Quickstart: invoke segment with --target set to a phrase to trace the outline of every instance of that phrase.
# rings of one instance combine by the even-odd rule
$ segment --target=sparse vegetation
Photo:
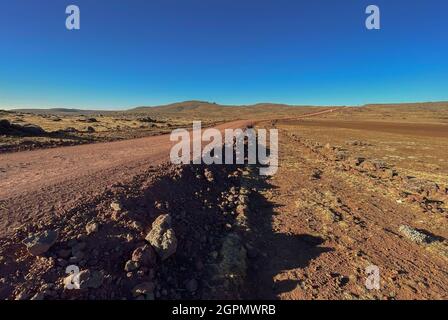
[[[446,162],[448,146],[447,103],[403,106],[370,106],[359,108],[300,108],[270,105],[246,107],[227,107],[201,102],[190,102],[152,109],[141,108],[127,112],[89,113],[0,113],[1,143],[31,144],[36,147],[56,145],[65,139],[71,143],[85,143],[157,135],[141,139],[33,152],[3,153],[0,158],[1,185],[0,194],[0,276],[2,283],[0,297],[11,299],[257,299],[447,299],[448,278],[445,271],[448,254],[448,166]],[[170,150],[169,137],[160,135],[178,127],[190,128],[192,119],[223,129],[233,127],[277,128],[279,132],[279,171],[269,178],[259,176],[252,166],[189,165],[181,166],[165,164]],[[377,265],[381,273],[381,290],[367,290],[365,286],[365,267]],[[80,266],[81,290],[70,291],[65,288],[73,279],[65,273],[66,265]],[[39,134],[31,134],[30,129],[42,128]],[[245,117],[252,120],[224,122]]]

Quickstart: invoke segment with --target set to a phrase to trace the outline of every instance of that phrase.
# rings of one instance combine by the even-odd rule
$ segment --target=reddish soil
[[[160,165],[168,160],[171,144],[167,135],[125,141],[0,155],[0,298],[15,299],[43,298],[48,299],[240,299],[448,299],[448,235],[447,221],[448,185],[430,180],[428,175],[413,177],[399,168],[370,157],[386,149],[361,141],[351,142],[349,149],[328,143],[321,130],[342,129],[332,136],[354,139],[357,131],[412,136],[412,151],[428,143],[428,138],[446,134],[444,126],[378,122],[270,120],[258,125],[279,128],[279,172],[272,177],[260,177],[257,168],[249,166],[184,166]],[[169,212],[178,243],[176,253],[167,260],[156,259],[133,270],[124,270],[134,250],[145,245],[145,237],[157,217]],[[72,262],[100,277],[93,288],[77,291],[64,290],[65,267]],[[21,242],[30,235],[50,229],[59,231],[58,241],[42,256],[32,256]],[[380,290],[367,290],[365,268],[371,265],[380,267]],[[247,126],[251,121],[237,121],[218,126],[220,130]],[[334,115],[334,109],[299,117]],[[100,226],[94,234],[86,231],[92,221]],[[144,284],[148,292],[134,294],[135,286]],[[76,255],[77,247],[82,253],[81,258]],[[357,151],[363,151],[364,157],[358,157]],[[312,128],[305,132],[302,125]]]
[[[412,123],[406,123],[379,121],[358,121],[324,120],[303,120],[301,121],[292,120],[288,121],[282,121],[282,123],[293,125],[311,126],[329,128],[362,130],[375,131],[384,133],[401,134],[406,135],[439,138],[448,138],[448,125],[444,124]]]
[[[388,175],[390,168],[378,169],[367,164],[359,166],[350,159],[350,155],[332,147],[328,148],[316,141],[304,139],[299,128],[289,126],[280,132],[280,167],[278,173],[269,180],[254,180],[254,186],[260,191],[253,201],[249,217],[249,225],[254,231],[247,236],[261,254],[252,261],[246,298],[279,299],[447,299],[448,277],[448,236],[446,207],[435,210],[425,208],[425,201],[440,197],[442,203],[448,203],[447,188],[441,188],[438,194],[418,190],[425,189],[425,181],[410,179],[398,172]],[[380,271],[380,290],[368,290],[365,285],[366,277],[365,269],[370,265],[378,266]],[[427,243],[417,243],[400,232],[402,225],[410,226],[433,239]]]
[[[169,160],[170,149],[173,144],[169,139],[169,134],[123,141],[66,147],[6,154],[0,155],[0,235],[5,235],[14,228],[26,222],[40,221],[54,214],[54,211],[63,211],[100,193],[115,183],[128,181],[150,166],[156,166]],[[244,120],[232,122],[216,127],[219,129],[244,127],[252,122]]]

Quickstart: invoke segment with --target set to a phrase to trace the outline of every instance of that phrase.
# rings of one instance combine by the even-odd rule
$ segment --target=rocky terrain
[[[193,120],[202,120],[202,127],[210,127],[220,123],[242,119],[260,119],[271,118],[273,114],[278,117],[300,116],[309,113],[328,110],[330,108],[318,107],[300,107],[267,103],[248,106],[225,106],[207,102],[197,101],[187,101],[168,105],[149,107],[140,107],[123,111],[104,111],[69,109],[58,108],[54,109],[21,109],[6,111],[0,109],[0,153],[85,144],[101,142],[107,142],[132,139],[169,133],[176,128],[191,128]]]
[[[393,165],[373,156],[377,154],[388,155],[387,149],[379,149],[376,143],[378,133],[367,128],[357,131],[350,130],[328,131],[328,127],[306,129],[306,125],[291,124],[287,121],[274,124],[280,129],[280,169],[261,193],[262,204],[254,209],[253,223],[262,228],[252,235],[257,248],[265,254],[249,273],[252,284],[248,297],[292,299],[447,299],[448,243],[447,213],[448,207],[448,184],[442,166],[438,175],[427,175],[426,170],[416,166],[412,176],[407,173],[411,163]],[[376,265],[380,271],[381,290],[368,290],[365,285],[367,266]],[[426,138],[424,144],[413,144],[413,153],[417,154],[429,144]],[[389,143],[410,139],[405,135],[397,135]],[[332,144],[327,141],[339,141],[344,136],[345,144]],[[437,142],[446,145],[448,141],[444,139]],[[445,154],[448,149],[444,148],[438,154]],[[362,137],[369,140],[356,140]]]
[[[30,110],[5,112],[0,110],[0,153],[67,146],[132,139],[169,133],[172,129],[191,127],[191,121],[171,118],[168,116],[152,117],[147,114],[142,114],[130,112],[99,112],[76,110],[72,112],[66,112],[46,110],[40,110],[34,111]],[[204,127],[216,124],[220,121],[205,119],[203,123]]]
[[[246,251],[242,238],[244,227],[240,221],[246,212],[251,191],[244,184],[245,168],[229,167],[210,167],[172,166],[167,164],[152,168],[134,178],[129,185],[116,184],[91,203],[85,203],[65,213],[63,218],[57,218],[49,225],[27,225],[16,229],[11,237],[3,238],[0,243],[2,262],[0,271],[2,284],[1,298],[12,299],[195,299],[215,297],[240,298],[238,289],[244,279]],[[68,265],[77,265],[80,269],[80,290],[69,290],[66,285],[73,282],[73,275],[65,274]]]
[[[149,137],[128,141],[4,154],[0,156],[0,231],[0,299],[136,299],[140,300],[199,299],[447,299],[448,277],[448,168],[445,161],[448,148],[448,129],[443,118],[422,108],[410,110],[406,118],[387,121],[378,116],[393,112],[383,107],[370,107],[360,110],[347,108],[318,110],[304,117],[255,120],[257,128],[279,129],[279,171],[272,177],[261,177],[255,165],[173,165],[165,162],[170,148],[166,136]],[[366,268],[373,265],[379,267],[381,288],[372,290],[366,287]],[[243,127],[252,122],[236,121],[217,128]],[[426,114],[424,121],[416,122],[414,112]]]

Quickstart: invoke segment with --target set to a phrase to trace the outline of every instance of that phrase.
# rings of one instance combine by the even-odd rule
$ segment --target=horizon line
[[[192,99],[152,105],[150,104],[145,104],[133,105],[128,107],[110,108],[97,107],[92,108],[86,107],[69,107],[65,106],[57,107],[29,107],[25,106],[21,107],[9,107],[1,106],[0,110],[10,111],[21,110],[49,110],[62,109],[69,110],[92,111],[128,111],[139,108],[153,108],[185,103],[202,103],[216,105],[224,107],[251,107],[265,104],[276,105],[280,105],[292,107],[361,107],[371,105],[391,105],[414,104],[448,103],[448,100],[435,100],[423,101],[417,100],[393,102],[375,102],[359,104],[296,104],[277,102],[258,102],[246,104],[233,104],[219,103],[215,101],[196,100]]]

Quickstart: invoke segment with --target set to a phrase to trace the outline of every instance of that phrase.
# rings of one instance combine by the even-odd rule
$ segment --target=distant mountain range
[[[235,115],[235,113],[248,114],[252,113],[261,114],[266,114],[274,112],[279,113],[290,112],[292,107],[305,107],[303,106],[291,106],[283,104],[263,103],[252,105],[244,105],[240,106],[234,105],[221,105],[214,103],[202,101],[185,101],[176,103],[158,106],[142,106],[134,108],[128,110],[118,111],[88,110],[65,108],[35,109],[16,109],[10,110],[15,112],[39,114],[43,115],[48,114],[73,115],[78,114],[89,115],[96,114],[119,113],[148,114],[154,115],[181,116],[187,115],[192,116],[224,117],[226,113]],[[321,107],[310,107],[308,108],[323,108]]]
[[[293,106],[281,104],[266,103],[262,103],[251,105],[221,105],[214,103],[199,101],[187,101],[160,106],[151,107],[145,106],[135,108],[127,111],[129,112],[153,115],[156,117],[172,117],[205,118],[225,119],[228,118],[249,118],[253,117],[262,118],[265,116],[275,114],[279,116],[286,116],[292,113],[297,114],[302,114],[317,109],[328,108],[326,107],[298,106]]]
[[[234,118],[235,113],[240,114],[243,116],[252,115],[262,116],[265,114],[270,114],[274,113],[280,115],[287,115],[292,112],[297,113],[307,112],[313,109],[322,109],[336,106],[313,106],[291,105],[271,103],[261,103],[250,105],[222,105],[211,102],[193,100],[158,106],[142,106],[122,111],[86,110],[66,108],[36,109],[16,109],[10,110],[15,112],[41,114],[82,114],[86,115],[97,114],[120,113],[130,113],[175,116],[182,116],[186,115],[193,116],[225,117],[225,113],[232,113]],[[369,104],[362,107],[377,107],[394,106],[401,107],[405,106],[410,107],[430,107],[447,106],[448,102],[424,102],[420,103],[384,104]]]
[[[112,111],[89,110],[86,110],[67,108],[50,108],[46,109],[12,109],[9,111],[25,113],[42,114],[98,114],[110,112]]]

